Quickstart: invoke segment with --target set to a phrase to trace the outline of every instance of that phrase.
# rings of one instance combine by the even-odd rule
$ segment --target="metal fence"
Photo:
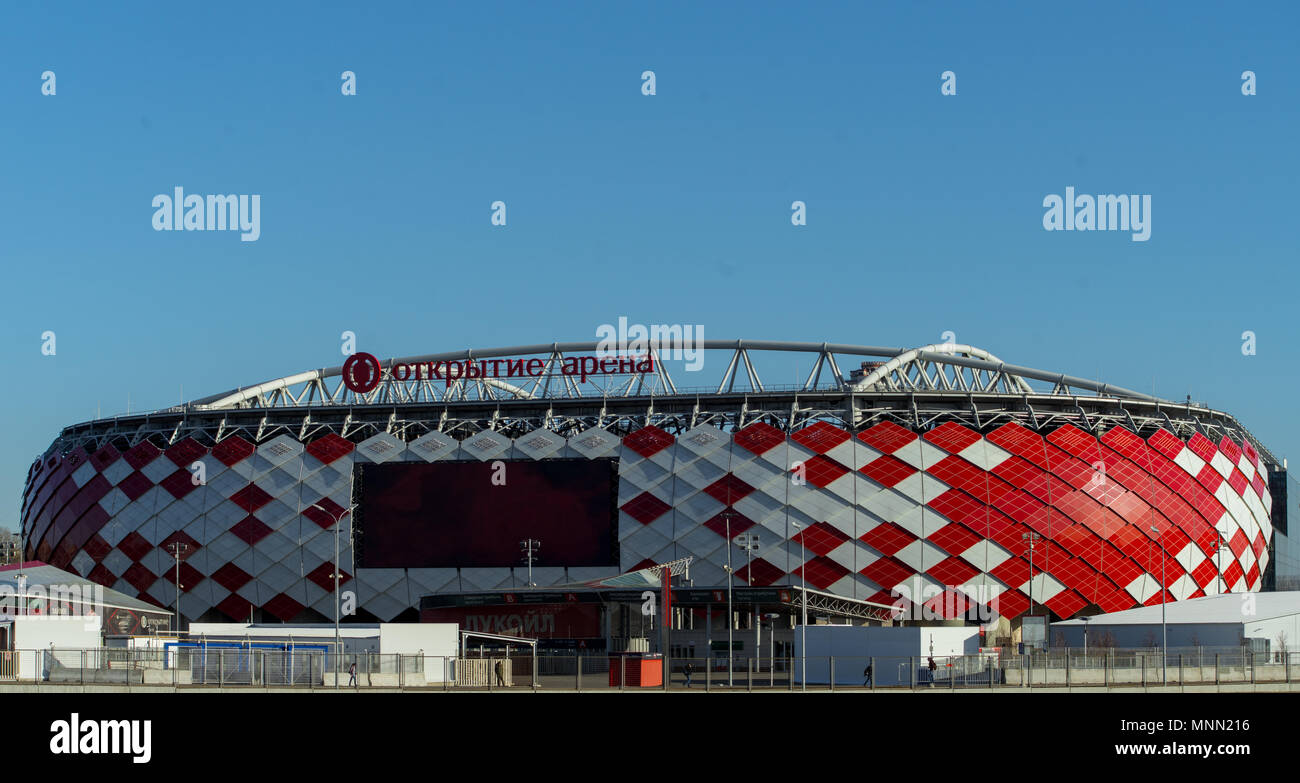
[[[362,653],[336,656],[319,650],[181,647],[164,650],[116,648],[0,651],[0,680],[41,684],[249,688],[410,689],[536,691],[649,690],[666,688],[674,690],[844,690],[848,691],[961,689],[1201,686],[1294,682],[1300,653],[1283,652],[1263,653],[1241,648],[1154,649],[1048,649],[1018,656],[993,652],[959,656],[849,656],[794,658],[673,657],[667,660],[652,654],[574,654],[527,656],[439,656]]]

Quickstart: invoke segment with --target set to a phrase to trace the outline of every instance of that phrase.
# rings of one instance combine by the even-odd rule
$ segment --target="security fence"
[[[570,654],[529,656],[475,655],[465,657],[366,653],[334,655],[327,649],[265,649],[207,646],[160,649],[103,648],[0,651],[0,681],[63,685],[170,686],[176,688],[418,689],[504,691],[641,691],[653,689],[717,691],[898,690],[1192,686],[1296,682],[1300,652],[1263,653],[1240,648],[1151,649],[1052,649],[1024,654],[989,652],[958,656],[826,656],[768,658],[682,657],[663,658],[651,653]]]

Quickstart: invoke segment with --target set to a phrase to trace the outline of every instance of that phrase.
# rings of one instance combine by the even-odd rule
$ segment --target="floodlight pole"
[[[1162,615],[1162,684],[1167,686],[1167,634],[1166,611],[1166,589],[1165,585],[1166,577],[1166,562],[1167,558],[1163,543],[1163,539],[1159,539],[1162,555],[1161,603]],[[1150,530],[1158,536],[1159,530],[1158,526],[1152,525]]]
[[[733,572],[731,559],[732,541],[730,534],[730,520],[732,513],[729,508],[725,513],[727,540],[727,557],[728,595],[727,599],[728,611],[727,615],[728,629],[728,687],[734,687],[733,674],[733,660],[734,654],[733,637],[734,615],[732,594]]]
[[[520,547],[524,550],[525,554],[524,559],[526,560],[528,568],[528,581],[527,586],[531,588],[536,587],[533,578],[533,564],[536,558],[534,552],[539,549],[541,541],[529,538],[520,542]]]
[[[807,609],[806,562],[805,544],[802,532],[799,536],[801,548],[801,668],[801,691],[806,691],[807,679],[806,663],[807,659],[806,631],[807,625]],[[796,529],[802,531],[803,527],[799,522],[791,520],[790,524]]]
[[[175,615],[174,631],[179,635],[180,631],[180,600],[181,586],[179,572],[179,562],[181,554],[189,549],[188,545],[182,542],[176,541],[168,546],[168,550],[174,555],[175,561],[175,584],[176,592]]]

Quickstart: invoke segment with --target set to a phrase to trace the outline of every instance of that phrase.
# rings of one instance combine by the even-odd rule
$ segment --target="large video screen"
[[[530,538],[541,542],[534,566],[617,566],[617,469],[615,460],[571,460],[431,463],[396,463],[359,466],[357,566],[362,567],[527,567],[519,542]]]

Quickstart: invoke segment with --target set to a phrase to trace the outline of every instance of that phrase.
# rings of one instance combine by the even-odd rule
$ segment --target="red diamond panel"
[[[112,548],[103,538],[96,533],[83,545],[82,550],[88,553],[96,563],[100,562],[111,550]]]
[[[338,520],[347,515],[347,510],[335,502],[326,497],[303,510],[302,514],[323,528],[328,529]]]
[[[145,594],[157,579],[157,578],[148,568],[137,562],[125,571],[122,578],[134,587],[141,594]]]
[[[848,469],[833,460],[819,454],[805,461],[803,466],[806,480],[810,483],[820,488],[824,488],[848,472]]]
[[[951,554],[956,555],[966,551],[976,544],[983,540],[983,538],[962,525],[954,522],[947,525],[927,537],[930,542],[940,547]]]
[[[760,455],[784,442],[785,437],[782,431],[766,423],[758,422],[746,427],[734,435],[734,442],[738,445],[757,455]]]
[[[1228,478],[1228,482],[1231,488],[1235,491],[1238,496],[1243,496],[1250,483],[1242,473],[1238,469],[1234,468],[1231,472]]]
[[[188,563],[182,562],[180,568],[181,590],[185,593],[191,592],[204,578],[200,572]],[[162,576],[166,580],[173,585],[175,584],[176,572],[174,565],[167,569]]]
[[[91,455],[90,461],[96,470],[101,472],[108,467],[121,456],[119,451],[111,443],[105,445]]]
[[[991,603],[998,614],[1009,619],[1014,619],[1029,609],[1030,602],[1027,596],[1015,590],[1003,590]]]
[[[327,592],[332,593],[334,588],[330,577],[333,570],[331,562],[327,562],[320,565],[306,576],[307,578]],[[345,570],[340,570],[340,585],[345,584],[353,577]]]
[[[232,436],[224,439],[212,449],[212,455],[221,462],[228,467],[232,466],[253,454],[255,447],[247,441],[237,436]]]
[[[161,480],[160,485],[174,497],[179,500],[197,488],[191,472],[185,469],[180,469]]]
[[[138,532],[132,531],[119,542],[117,546],[119,550],[129,557],[132,561],[138,561],[148,554],[154,547]]]
[[[950,557],[927,569],[927,573],[945,586],[955,586],[967,583],[975,576],[981,572],[977,569],[957,557]]]
[[[802,575],[809,584],[821,590],[825,590],[848,574],[849,570],[835,561],[825,557],[818,557],[807,562]]]
[[[228,562],[211,575],[211,579],[233,593],[253,578],[234,564]]]
[[[96,565],[91,571],[87,578],[96,583],[105,587],[111,587],[117,582],[117,577],[101,563]]]
[[[656,426],[648,425],[624,437],[622,441],[623,445],[629,448],[644,457],[650,457],[672,444],[674,440],[673,436]]]
[[[1219,449],[1228,459],[1234,466],[1238,464],[1242,455],[1241,447],[1225,435],[1219,443]]]
[[[1204,588],[1214,583],[1217,573],[1215,562],[1212,560],[1205,560],[1193,570],[1191,575],[1195,583],[1200,587]]]
[[[209,449],[190,437],[187,437],[176,443],[166,450],[165,456],[179,467],[186,468],[196,460],[205,455]]]
[[[975,432],[955,422],[948,422],[924,434],[924,439],[953,454],[962,451],[980,440],[980,436]]]
[[[1185,446],[1184,442],[1179,438],[1166,430],[1162,429],[1156,432],[1148,439],[1148,443],[1155,449],[1171,460],[1175,458],[1182,451]]]
[[[356,445],[332,432],[306,445],[305,450],[322,463],[329,464],[353,451]]]
[[[790,539],[797,542],[802,541],[805,549],[817,556],[823,556],[832,551],[848,540],[848,536],[826,522],[820,522],[815,525],[808,527]]]
[[[791,435],[791,439],[803,446],[819,454],[823,454],[849,440],[852,435],[842,429],[825,422],[820,421],[801,429]]]
[[[231,528],[230,532],[251,545],[255,544],[273,531],[253,515],[249,515],[240,522]]]
[[[136,471],[124,478],[117,486],[129,499],[133,501],[137,499],[147,492],[154,485],[143,473]]]
[[[892,422],[882,422],[860,433],[858,437],[865,443],[878,451],[889,454],[906,445],[917,438],[916,434]]]
[[[890,455],[884,455],[863,466],[859,471],[878,483],[886,487],[892,487],[917,471],[914,467]]]
[[[141,442],[126,452],[124,456],[129,465],[137,470],[151,463],[162,451],[147,440]]]
[[[272,500],[272,496],[254,484],[249,484],[230,497],[231,501],[248,511],[253,512],[265,505]]]
[[[730,524],[730,531],[732,538],[752,527],[755,523],[744,515],[730,508],[731,513]],[[727,532],[727,519],[724,515],[729,509],[724,509],[703,524],[718,535],[726,538]]]
[[[1080,609],[1087,606],[1089,602],[1072,590],[1064,590],[1043,603],[1059,617],[1067,618]]]
[[[643,524],[649,524],[661,516],[672,507],[647,491],[642,493],[622,506],[622,510]]]
[[[973,601],[960,592],[952,589],[946,589],[940,594],[925,602],[924,606],[931,612],[944,619],[957,619],[965,617],[967,613],[973,605]]]
[[[1211,461],[1218,450],[1210,440],[1198,432],[1194,434],[1187,442],[1187,446],[1190,450],[1207,463]]]
[[[860,540],[887,556],[891,556],[917,539],[911,533],[893,523],[882,523],[860,537]],[[878,584],[884,584],[876,580]]]
[[[739,580],[755,586],[765,586],[773,584],[785,576],[785,572],[781,569],[762,558],[759,558],[736,571],[736,575]],[[750,575],[752,571],[752,580]]]
[[[280,593],[265,604],[264,609],[283,622],[288,622],[302,612],[303,605],[284,593]]]
[[[728,473],[702,490],[720,502],[730,505],[753,492],[754,488],[733,474]]]
[[[237,622],[247,622],[253,605],[241,596],[235,593],[232,593],[217,604],[217,608],[228,617]]]
[[[886,556],[875,561],[861,570],[860,573],[886,590],[890,590],[914,574],[915,572],[902,563]]]

